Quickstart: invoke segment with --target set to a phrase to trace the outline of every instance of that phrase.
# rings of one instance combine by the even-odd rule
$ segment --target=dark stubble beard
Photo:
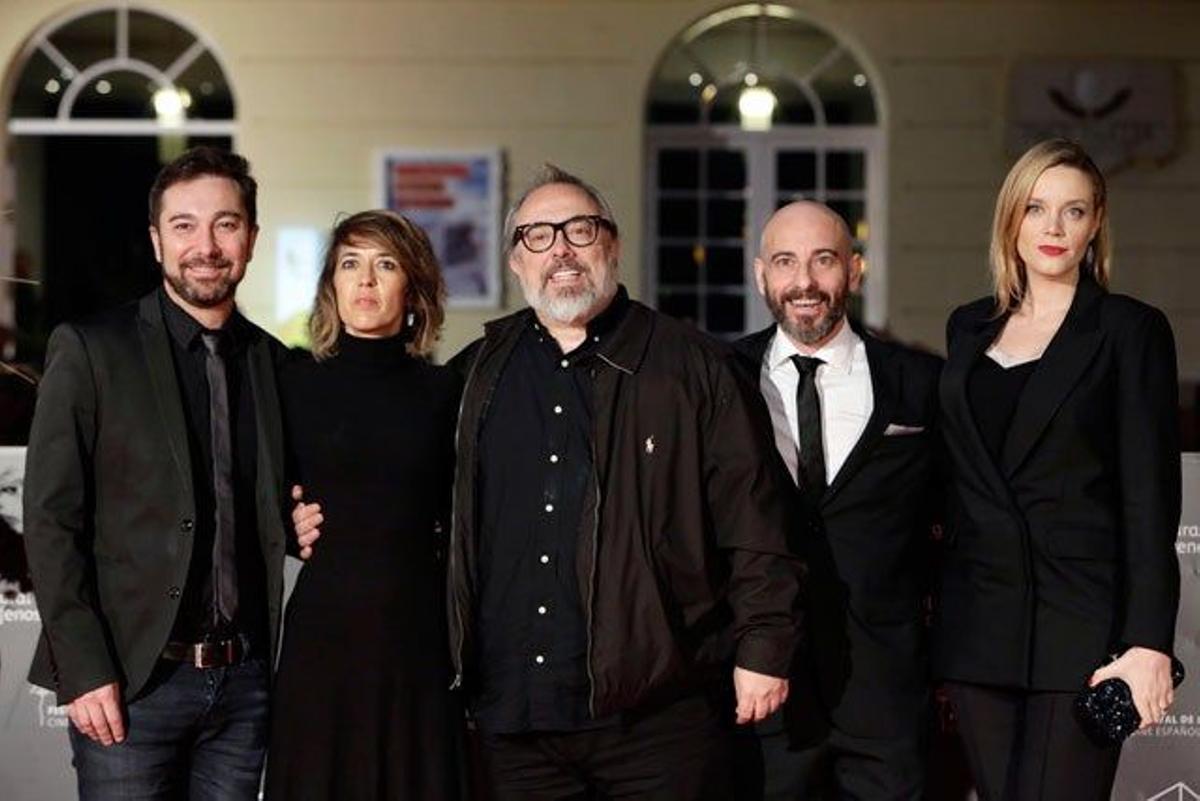
[[[844,290],[833,296],[818,290],[802,291],[798,289],[792,289],[778,295],[767,294],[767,304],[779,326],[791,339],[806,345],[814,345],[825,339],[845,316],[848,293]],[[794,301],[812,299],[823,301],[826,307],[825,313],[811,322],[798,323],[789,318],[785,304]]]
[[[209,308],[221,306],[234,296],[238,282],[232,278],[232,263],[226,258],[210,259],[201,257],[189,259],[181,263],[179,273],[175,275],[164,270],[165,279],[177,296],[189,304],[199,308]],[[223,271],[215,281],[201,283],[187,281],[188,270],[203,267],[217,268]]]

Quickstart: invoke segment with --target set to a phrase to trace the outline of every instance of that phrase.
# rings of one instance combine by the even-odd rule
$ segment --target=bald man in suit
[[[819,526],[796,537],[811,569],[804,610],[805,642],[792,671],[793,688],[785,708],[741,741],[739,794],[752,799],[920,799],[923,787],[924,733],[928,694],[923,611],[926,582],[925,550],[935,509],[936,394],[941,362],[937,357],[877,338],[847,318],[848,296],[860,288],[863,267],[843,218],[821,203],[797,202],[779,209],[765,225],[754,269],[758,288],[777,323],[736,343],[745,366],[762,391],[778,451],[805,501],[818,513]]]

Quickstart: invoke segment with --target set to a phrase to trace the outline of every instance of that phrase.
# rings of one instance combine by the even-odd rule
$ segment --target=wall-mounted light
[[[187,107],[190,106],[191,100],[185,90],[179,90],[170,84],[156,89],[151,98],[158,124],[164,128],[180,128],[185,120]],[[186,145],[186,139],[181,130],[177,132],[164,132],[158,136],[158,155],[161,163],[167,163],[182,154]]]
[[[172,86],[164,86],[156,90],[152,97],[152,101],[158,121],[163,126],[176,126],[181,125],[185,117],[185,110],[190,104],[190,96]]]
[[[751,56],[743,78],[744,87],[741,91],[738,100],[738,107],[741,129],[748,131],[766,131],[771,128],[772,118],[778,103],[776,95],[766,86],[762,84],[761,76],[756,68],[765,64],[766,44],[766,16],[762,13],[756,21]]]
[[[163,87],[155,91],[152,99],[156,114],[160,118],[178,117],[182,115],[183,109],[183,100],[179,92],[172,87]]]
[[[769,88],[762,86],[748,86],[741,91],[738,102],[741,128],[748,131],[765,131],[770,129],[773,115],[778,102],[776,96]]]

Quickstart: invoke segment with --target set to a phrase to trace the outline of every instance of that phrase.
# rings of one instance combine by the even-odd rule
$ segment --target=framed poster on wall
[[[431,151],[404,149],[389,149],[379,153],[376,162],[379,205],[403,215],[424,229],[429,236],[446,281],[449,307],[455,308],[494,308],[499,306],[502,283],[500,269],[501,180],[502,163],[499,149],[464,151]]]

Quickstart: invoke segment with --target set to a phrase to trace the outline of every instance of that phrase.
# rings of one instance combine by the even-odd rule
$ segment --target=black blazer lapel
[[[961,333],[949,349],[943,372],[941,401],[944,415],[952,420],[956,429],[967,435],[954,445],[969,452],[969,456],[964,462],[976,465],[992,488],[997,498],[1009,498],[1009,491],[999,466],[984,443],[971,408],[967,389],[970,372],[996,338],[1007,319],[1007,314],[994,319],[984,318],[973,331]]]
[[[194,503],[191,466],[182,401],[159,297],[157,290],[143,297],[139,304],[139,334],[142,344],[148,372],[168,444],[181,484],[181,492],[189,501],[189,507]]]
[[[761,375],[764,359],[776,333],[777,325],[773,324],[766,328],[735,341],[733,347],[746,380],[752,385],[758,395],[762,397]],[[775,443],[774,421],[771,416],[767,399],[763,397],[760,409],[762,422],[772,443]],[[806,484],[802,474],[798,474],[794,479],[801,494],[807,501],[809,496],[805,488]],[[791,479],[791,475],[783,465],[783,458],[780,454],[780,469]],[[785,403],[795,401],[786,398]]]
[[[1024,389],[1005,440],[1002,462],[1007,476],[1011,477],[1023,462],[1066,397],[1095,357],[1103,338],[1092,310],[1104,292],[1091,278],[1081,277],[1065,320],[1052,339]]]
[[[822,505],[827,504],[850,480],[860,470],[883,435],[889,422],[902,378],[899,373],[899,361],[886,359],[879,342],[865,332],[855,327],[856,332],[864,341],[870,374],[873,400],[873,409],[865,428],[833,480],[827,487],[822,499]]]

